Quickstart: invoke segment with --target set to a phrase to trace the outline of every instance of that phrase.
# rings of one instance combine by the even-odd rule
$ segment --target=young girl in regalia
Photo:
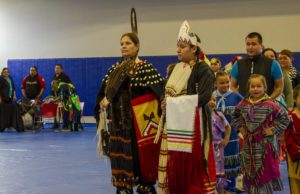
[[[229,76],[226,72],[220,71],[216,75],[216,80],[215,84],[217,89],[214,92],[216,96],[216,110],[223,113],[229,123],[230,123],[232,118],[232,114],[234,111],[236,106],[243,98],[239,93],[229,90],[230,80]],[[227,193],[234,193],[236,190],[236,178],[241,172],[239,156],[240,152],[239,145],[239,140],[238,133],[233,129],[230,134],[230,138],[228,144],[224,150],[225,162],[224,160],[225,168],[225,173],[227,181],[226,182],[225,189]]]
[[[216,98],[215,94],[213,94],[210,101],[209,100],[208,106],[210,107],[212,114],[212,131],[213,137],[214,151],[214,155],[216,166],[216,188],[218,192],[218,194],[222,194],[224,193],[224,189],[227,185],[227,179],[225,174],[224,163],[224,149],[228,144],[228,143],[230,136],[231,128],[223,113],[216,110]]]
[[[286,111],[281,109],[266,93],[267,87],[265,78],[262,75],[254,74],[249,77],[248,84],[247,83],[249,96],[244,98],[237,106],[232,118],[231,126],[241,132],[244,138],[242,151],[241,152],[241,160],[242,170],[244,177],[244,185],[247,193],[252,194],[271,194],[275,191],[283,190],[283,185],[280,178],[279,163],[279,158],[273,143],[275,136],[280,136],[289,124],[289,120]]]

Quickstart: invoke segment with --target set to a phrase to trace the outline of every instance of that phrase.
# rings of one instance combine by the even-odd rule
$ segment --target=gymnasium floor
[[[110,165],[108,160],[104,158],[97,158],[96,153],[96,146],[97,142],[95,137],[96,129],[94,124],[87,124],[83,132],[60,132],[49,129],[45,129],[40,132],[32,132],[18,133],[13,130],[8,131],[0,134],[0,194],[115,194],[115,189],[111,186],[110,179]],[[286,164],[281,164],[282,176],[285,186],[285,191],[276,193],[284,194],[288,194],[289,190],[286,169]]]

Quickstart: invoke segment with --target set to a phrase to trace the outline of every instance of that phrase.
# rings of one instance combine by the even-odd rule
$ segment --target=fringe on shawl
[[[108,146],[103,138],[103,136],[104,132],[108,133],[108,128],[107,117],[106,110],[100,110],[99,116],[100,120],[98,126],[96,136],[98,137],[97,150],[97,156],[100,157],[102,153],[103,154],[104,154],[103,149],[104,146]]]

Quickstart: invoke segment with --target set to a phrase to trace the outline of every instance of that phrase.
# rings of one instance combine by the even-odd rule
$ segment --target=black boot
[[[74,131],[79,131],[78,128],[78,124],[76,122],[74,125]]]
[[[68,124],[68,129],[71,131],[73,131],[73,125],[72,121],[69,121]]]
[[[78,125],[80,130],[84,130],[84,128],[82,124],[80,122]]]

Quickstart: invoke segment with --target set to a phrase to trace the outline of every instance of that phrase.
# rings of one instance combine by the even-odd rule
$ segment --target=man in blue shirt
[[[247,86],[248,80],[251,74],[258,74],[262,75],[266,78],[267,84],[267,94],[273,99],[277,98],[282,93],[283,89],[283,77],[281,68],[278,62],[275,60],[270,59],[262,55],[263,47],[263,40],[261,35],[257,32],[253,32],[248,34],[245,40],[246,44],[246,49],[248,57],[237,61],[234,64],[231,73],[231,90],[240,93],[243,97],[247,96],[248,92]]]

